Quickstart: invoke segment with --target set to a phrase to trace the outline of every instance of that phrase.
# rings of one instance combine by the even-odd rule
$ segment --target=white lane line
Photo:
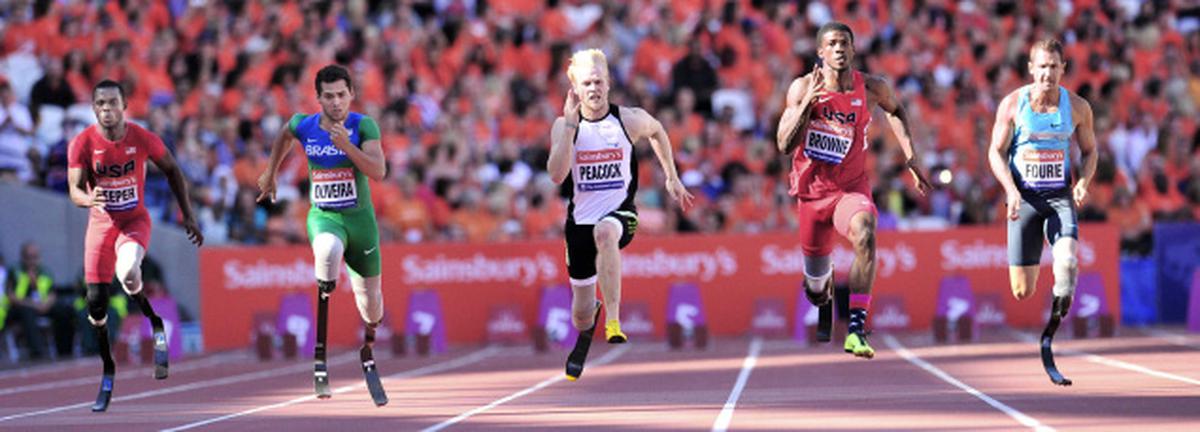
[[[757,337],[751,341],[748,352],[734,386],[722,410],[713,425],[712,432],[724,432],[728,429],[732,419],[736,405],[756,363],[762,347],[762,339]]]
[[[235,375],[213,380],[207,380],[128,395],[113,398],[112,402],[123,402],[176,393],[226,385],[296,373],[312,369],[311,364],[299,364],[294,366]],[[93,401],[80,403],[21,413],[0,417],[1,422],[59,412],[74,409],[82,409],[92,406]],[[330,365],[341,364],[358,359],[357,352],[348,352],[330,359]]]
[[[1140,373],[1160,378],[1182,382],[1188,384],[1200,386],[1200,380],[1157,370],[1132,363],[1114,359],[1098,355],[1075,349],[1063,348],[1054,348],[1055,354],[1062,354],[1067,355],[1080,356],[1089,361],[1095,363]],[[1036,343],[1038,339],[1027,333],[1022,332],[1017,334],[1022,340]]]
[[[472,409],[457,416],[422,430],[422,432],[433,432],[442,430],[473,416],[484,412],[503,404],[527,395],[553,384],[566,379],[565,374],[560,373],[534,385],[496,400],[488,404]],[[608,352],[589,365],[594,368],[608,363],[615,360],[626,352],[631,348],[631,344],[625,344]]]
[[[384,379],[399,379],[412,378],[453,369],[481,361],[497,353],[501,350],[493,346],[482,349],[452,360],[420,368],[396,373],[382,378]],[[186,430],[265,411],[297,404],[317,399],[312,394],[282,402],[257,407],[239,412],[216,417],[162,430],[164,432],[173,432]],[[351,391],[365,386],[365,382],[353,385],[340,387],[332,390],[331,394],[339,394]]]
[[[82,377],[0,389],[0,396],[55,389],[83,385],[92,385],[98,382],[97,376]],[[200,369],[234,361],[247,359],[249,356],[243,353],[239,353],[235,355],[216,355],[205,358],[185,362],[177,366],[173,365],[169,370],[172,374]],[[132,378],[136,378],[149,375],[154,367],[139,367],[135,369],[118,372],[114,379],[119,381]],[[95,366],[101,366],[99,359],[95,359]]]
[[[1097,355],[1084,353],[1085,359],[1094,363],[1102,364],[1107,366],[1124,369],[1161,378],[1183,382],[1189,384],[1200,386],[1200,380],[1190,378],[1156,370],[1135,364],[1108,358]]]
[[[1185,347],[1200,350],[1200,343],[1193,342],[1190,338],[1184,335],[1177,334],[1155,329],[1149,329],[1144,332],[1154,337],[1182,347]]]
[[[947,373],[922,359],[910,351],[892,335],[886,334],[883,339],[889,347],[904,359],[948,383],[981,400],[996,409],[1011,417],[1021,424],[1037,431],[1054,431],[1055,429],[1042,423],[1035,419],[1011,407],[964,383]]]

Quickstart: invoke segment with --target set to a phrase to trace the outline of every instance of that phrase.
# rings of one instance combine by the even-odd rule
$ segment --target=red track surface
[[[1076,383],[1071,387],[1053,386],[1043,372],[1032,335],[1001,331],[969,345],[933,345],[928,334],[876,335],[871,340],[879,355],[871,361],[856,359],[841,352],[840,345],[802,347],[788,341],[715,340],[706,351],[669,351],[661,341],[615,346],[596,343],[582,378],[575,383],[561,379],[565,352],[534,354],[527,348],[461,348],[436,357],[381,357],[379,365],[391,403],[375,409],[362,383],[354,351],[331,356],[332,400],[313,399],[310,361],[260,362],[243,353],[225,353],[175,362],[169,380],[154,381],[151,368],[132,365],[119,366],[113,401],[107,414],[89,412],[98,385],[99,361],[95,359],[60,363],[31,370],[0,372],[0,430],[253,430],[314,431],[419,430],[442,427],[449,430],[537,429],[544,430],[707,430],[726,423],[733,430],[1015,430],[1042,427],[1046,430],[1200,430],[1200,335],[1187,335],[1177,329],[1149,332],[1127,329],[1117,338],[1074,340],[1063,334],[1055,344],[1059,368]],[[746,358],[756,345],[760,349],[755,359]]]

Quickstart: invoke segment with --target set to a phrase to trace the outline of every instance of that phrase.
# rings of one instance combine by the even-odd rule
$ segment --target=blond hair
[[[1034,43],[1030,50],[1030,58],[1032,58],[1035,51],[1040,50],[1057,55],[1060,61],[1065,61],[1063,45],[1060,41],[1054,38],[1045,38]]]
[[[608,68],[606,55],[599,49],[591,48],[593,49],[586,49],[574,52],[570,58],[567,70],[568,77],[573,83],[579,71],[592,67],[602,70],[606,77],[608,73]]]

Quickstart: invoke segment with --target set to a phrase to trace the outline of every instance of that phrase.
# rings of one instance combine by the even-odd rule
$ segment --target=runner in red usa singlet
[[[159,159],[167,151],[159,138],[138,125],[129,123],[124,138],[116,142],[110,141],[102,136],[97,125],[90,126],[82,132],[69,147],[69,168],[79,168],[90,173],[90,186],[99,189],[104,198],[104,206],[91,206],[85,244],[85,278],[88,283],[110,282],[115,272],[116,249],[126,242],[136,242],[143,248],[148,248],[151,231],[151,221],[144,204],[145,165],[147,158]]]
[[[852,30],[843,23],[831,22],[822,26],[817,32],[819,65],[809,74],[794,80],[789,88],[784,112],[777,129],[777,146],[783,154],[792,154],[792,170],[789,176],[790,194],[796,197],[801,248],[804,256],[805,292],[812,303],[820,308],[817,337],[821,341],[830,341],[833,272],[831,258],[834,231],[849,240],[854,247],[855,259],[850,269],[850,299],[851,319],[844,349],[858,357],[873,358],[874,351],[867,342],[864,327],[876,270],[874,234],[877,212],[872,201],[870,183],[865,167],[867,144],[866,130],[871,121],[871,108],[876,105],[884,112],[906,158],[906,164],[919,192],[924,193],[930,186],[915,160],[906,114],[886,80],[852,70],[854,51]]]
[[[864,164],[867,147],[866,130],[870,122],[870,112],[867,108],[864,76],[859,71],[852,71],[853,81],[851,92],[831,93],[814,104],[813,110],[800,138],[803,142],[800,151],[794,152],[792,170],[789,176],[789,193],[801,199],[819,199],[832,194],[858,192],[870,198],[870,188]]]
[[[151,222],[144,203],[145,165],[149,158],[166,176],[183,216],[182,227],[196,246],[203,244],[203,237],[194,219],[183,175],[158,136],[137,125],[126,122],[123,116],[126,105],[124,89],[117,82],[106,80],[97,84],[92,91],[92,105],[97,121],[72,140],[68,150],[68,183],[70,199],[76,206],[89,208],[89,219],[85,241],[85,274],[88,317],[95,330],[103,367],[100,390],[92,410],[98,412],[106,410],[112,395],[115,367],[109,347],[107,321],[109,285],[115,277],[152,325],[154,343],[155,379],[165,379],[168,374],[168,352],[166,332],[163,321],[154,311],[142,290],[140,265],[149,245]]]

